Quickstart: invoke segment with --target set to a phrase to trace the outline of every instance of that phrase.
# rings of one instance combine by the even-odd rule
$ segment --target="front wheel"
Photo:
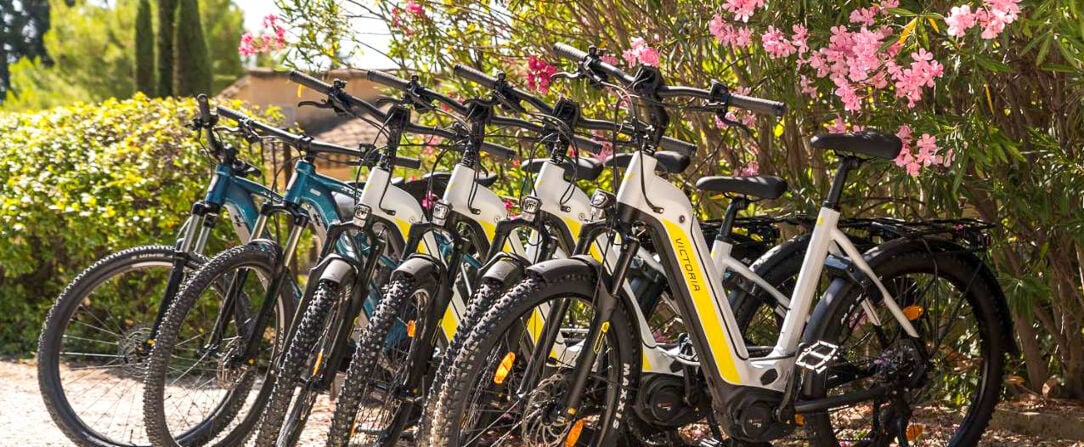
[[[343,386],[336,399],[337,403],[328,437],[328,446],[344,446],[354,442],[360,445],[388,447],[396,445],[409,420],[417,414],[417,402],[424,387],[423,383],[433,351],[432,338],[422,337],[431,331],[438,321],[429,310],[435,297],[435,284],[415,285],[411,279],[395,279],[387,286],[369,325],[360,338]]]
[[[885,446],[907,443],[911,445],[964,447],[978,445],[999,397],[1006,350],[995,284],[989,284],[979,270],[985,267],[956,253],[915,252],[894,256],[871,267],[918,333],[918,338],[909,337],[886,307],[877,286],[864,287],[844,280],[835,281],[817,307],[805,342],[823,341],[839,347],[833,361],[820,373],[809,373],[805,387],[806,399],[836,398],[843,399],[880,388],[888,391],[849,405],[804,415],[814,446],[862,445]]]
[[[588,344],[585,339],[596,313],[591,292],[596,289],[594,275],[578,272],[549,282],[532,273],[502,296],[470,333],[444,379],[444,384],[435,404],[429,431],[423,440],[435,446],[527,445],[614,446],[623,436],[621,420],[633,390],[637,388],[640,363],[633,329],[626,309],[619,303],[600,342],[591,346],[599,352],[578,407],[572,411],[557,408],[557,404],[569,392],[568,383],[579,355]],[[550,346],[534,344],[549,323],[556,323],[560,329],[555,342]],[[543,361],[533,365],[536,369],[527,371],[534,349],[541,349]],[[545,318],[559,316],[560,321],[547,322]],[[550,313],[554,308],[567,310]],[[523,380],[532,377],[529,384]]]
[[[186,275],[204,263],[205,259],[197,255],[186,256],[179,275],[174,275],[175,249],[169,246],[155,245],[127,249],[107,256],[80,273],[60,294],[44,322],[37,353],[39,389],[52,418],[69,439],[80,446],[150,446],[143,427],[143,414],[139,411],[116,412],[117,408],[130,401],[141,401],[147,349],[146,344],[160,306],[168,305],[165,295],[170,279],[181,282]]]
[[[221,252],[191,275],[167,312],[147,362],[143,405],[146,428],[152,445],[199,445],[212,442],[216,445],[231,446],[243,444],[257,420],[271,390],[270,364],[284,336],[293,306],[290,279],[285,279],[281,292],[270,305],[272,314],[266,327],[256,329],[254,320],[266,297],[268,287],[277,270],[278,249],[264,243],[251,243]],[[245,346],[251,338],[257,339],[258,348],[256,358],[242,359]],[[234,306],[226,308],[226,295],[234,296]],[[201,433],[199,438],[180,437],[187,432]]]
[[[319,387],[326,374],[335,374],[335,371],[326,371],[326,365],[329,360],[333,332],[341,321],[345,303],[343,288],[337,282],[322,280],[318,285],[285,351],[285,357],[278,366],[274,389],[261,422],[255,446],[260,447],[275,445],[295,445],[319,395],[323,391]]]

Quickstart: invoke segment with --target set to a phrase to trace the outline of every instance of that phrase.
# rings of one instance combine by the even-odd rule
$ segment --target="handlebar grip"
[[[668,137],[663,137],[660,141],[660,146],[664,149],[681,153],[688,156],[694,156],[697,151],[697,146],[694,144]]]
[[[405,80],[396,76],[381,71],[373,70],[368,70],[366,73],[366,78],[370,81],[390,87],[402,90],[408,90],[410,87],[410,81]]]
[[[492,143],[484,142],[480,148],[480,150],[504,159],[510,159],[516,156],[517,152],[514,150],[504,146]]]
[[[751,97],[740,95],[730,95],[729,103],[734,106],[756,113],[769,115],[773,115],[777,117],[781,116],[785,113],[786,107],[782,102]]]
[[[213,119],[211,115],[207,94],[201,94],[196,97],[198,105],[200,116],[200,121],[202,125],[210,125],[213,123]]]
[[[573,143],[577,149],[584,150],[596,155],[601,153],[604,147],[603,144],[595,140],[577,135],[575,135],[573,139]]]
[[[467,79],[489,89],[494,89],[497,83],[497,79],[471,67],[460,64],[456,64],[453,68],[453,73],[457,76]]]
[[[234,121],[240,122],[243,121],[251,120],[248,116],[240,112],[231,109],[220,105],[216,107],[218,115],[226,117]]]
[[[292,70],[289,74],[290,81],[297,83],[306,87],[324,94],[329,94],[333,87],[329,84],[319,80],[304,73],[294,70]]]
[[[552,46],[555,53],[560,57],[578,62],[582,61],[588,57],[587,53],[570,45],[562,43],[557,43]]]
[[[412,169],[420,169],[422,165],[421,160],[414,158],[396,156],[395,161],[396,166]]]

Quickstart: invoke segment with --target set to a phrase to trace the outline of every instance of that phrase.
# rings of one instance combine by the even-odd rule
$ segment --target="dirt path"
[[[46,410],[38,391],[35,364],[29,361],[0,360],[0,446],[67,446],[72,445],[53,423]],[[1084,406],[1033,402],[1016,402],[1002,406],[995,418],[993,426],[984,439],[983,446],[999,446],[1084,447],[1084,431],[1073,429],[1084,425]],[[302,445],[322,445],[322,434],[330,421],[331,409],[325,396],[320,398],[302,440]]]

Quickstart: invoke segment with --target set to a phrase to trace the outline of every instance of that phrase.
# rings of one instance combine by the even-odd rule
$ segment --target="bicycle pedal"
[[[794,365],[819,373],[823,372],[831,361],[835,358],[840,347],[824,341],[819,341],[802,349]]]
[[[709,437],[701,440],[698,445],[700,447],[723,447],[725,444],[721,441],[713,437]]]

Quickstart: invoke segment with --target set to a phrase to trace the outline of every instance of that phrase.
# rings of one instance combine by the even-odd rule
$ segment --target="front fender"
[[[439,278],[444,274],[445,268],[442,262],[438,259],[428,254],[415,253],[411,255],[395,269],[391,275],[391,280],[412,280],[416,286],[429,283],[439,283]]]

